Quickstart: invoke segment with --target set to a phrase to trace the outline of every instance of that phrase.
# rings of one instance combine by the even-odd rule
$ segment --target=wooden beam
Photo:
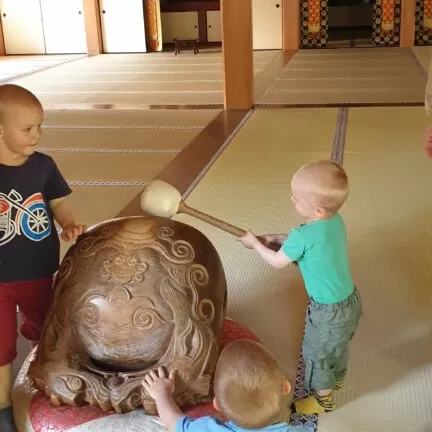
[[[298,50],[300,45],[300,0],[282,0],[283,28],[283,50],[286,51]]]
[[[99,0],[84,0],[83,3],[85,25],[87,44],[87,55],[97,55],[103,53],[102,29],[101,26]]]
[[[186,1],[182,2],[178,1],[174,2],[161,2],[161,12],[174,12],[197,11],[215,11],[220,10],[220,2],[215,0],[204,1],[203,0],[199,1]]]
[[[207,28],[207,13],[205,10],[202,10],[198,11],[198,21],[199,35],[200,45],[207,45],[208,41]]]
[[[415,16],[416,0],[402,0],[401,21],[400,47],[413,47],[415,38]]]
[[[1,19],[0,20],[0,56],[5,56],[6,54],[4,38],[3,29]]]
[[[253,47],[252,24],[252,0],[221,0],[222,41],[224,80],[224,101],[225,109],[250,109],[254,104],[253,95]]]

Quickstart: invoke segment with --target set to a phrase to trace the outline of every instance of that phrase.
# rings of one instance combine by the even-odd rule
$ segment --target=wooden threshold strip
[[[280,51],[261,72],[256,75],[254,81],[254,93],[255,107],[257,104],[257,102],[274,81],[278,77],[280,76],[289,62],[296,53],[298,51]]]
[[[374,102],[358,103],[354,102],[352,103],[316,103],[294,104],[286,104],[280,103],[272,104],[264,103],[255,105],[255,108],[263,108],[286,109],[293,108],[291,109],[306,108],[340,108],[347,107],[351,108],[376,107],[413,107],[424,106],[424,102]]]

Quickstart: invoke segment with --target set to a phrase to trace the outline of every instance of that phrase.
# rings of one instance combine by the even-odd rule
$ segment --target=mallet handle
[[[203,221],[209,224],[225,231],[237,237],[241,237],[246,235],[246,231],[230,224],[224,221],[218,219],[200,211],[190,207],[183,202],[181,202],[178,209],[177,213],[184,213],[194,217]],[[271,243],[266,245],[271,249],[277,251],[280,249],[281,245],[277,243]],[[260,239],[262,242],[263,240],[261,237]]]
[[[181,212],[187,214],[203,221],[207,223],[225,231],[237,237],[241,237],[246,235],[246,231],[239,228],[209,215],[201,212],[195,209],[188,206],[182,201],[179,206],[178,212]]]

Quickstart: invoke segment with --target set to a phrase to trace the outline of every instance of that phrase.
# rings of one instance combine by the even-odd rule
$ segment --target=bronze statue
[[[218,253],[210,241],[200,232],[191,226],[165,218],[144,216],[116,219],[100,224],[87,231],[68,252],[61,265],[55,284],[53,302],[45,325],[36,359],[30,366],[29,375],[34,381],[36,387],[43,391],[55,405],[66,404],[77,406],[85,404],[98,405],[105,411],[113,409],[121,414],[142,406],[148,414],[157,414],[153,401],[142,389],[141,380],[148,370],[161,366],[177,370],[176,401],[181,407],[207,401],[211,398],[211,381],[218,356],[218,338],[223,322],[226,303],[226,280]]]

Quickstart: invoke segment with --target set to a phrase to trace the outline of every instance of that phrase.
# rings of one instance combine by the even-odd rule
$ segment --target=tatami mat
[[[265,93],[259,101],[259,104],[293,105],[360,104],[408,103],[420,103],[424,100],[425,80],[424,74],[415,57],[410,49],[389,48],[383,49],[351,49],[299,51],[288,64],[282,74]]]
[[[60,128],[62,129],[45,129],[42,137],[40,141],[40,146],[44,151],[59,152],[99,152],[104,151],[107,153],[111,152],[126,153],[154,153],[158,152],[177,153],[189,143],[197,133],[196,129],[169,130],[124,128],[120,129]]]
[[[70,198],[70,203],[73,208],[77,220],[83,223],[90,225],[111,219],[119,209],[125,206],[142,190],[142,186],[73,186],[73,192]],[[95,209],[95,201],[97,204],[97,209]]]
[[[141,154],[123,153],[117,154],[95,153],[80,153],[73,152],[69,153],[53,153],[52,155],[66,179],[75,182],[92,182],[96,181],[111,182],[137,182],[143,184],[153,178],[160,170],[166,166],[173,156],[169,154]]]
[[[178,57],[172,53],[103,55],[87,58],[16,80],[13,82],[27,88],[37,95],[45,106],[56,108],[66,104],[82,104],[151,105],[223,105],[222,79],[223,75],[221,52],[204,52],[195,56],[189,51],[184,51]],[[254,67],[255,73],[261,72],[279,52],[255,51],[254,56]]]
[[[320,432],[338,432],[348,429],[354,432],[379,432],[383,431],[402,432],[428,432],[432,424],[432,409],[430,393],[432,386],[432,346],[430,342],[432,334],[432,258],[431,223],[432,205],[428,198],[432,177],[431,162],[423,153],[421,145],[426,122],[424,109],[412,108],[362,109],[349,109],[347,136],[344,163],[351,180],[351,195],[342,212],[345,218],[350,236],[350,253],[354,276],[363,300],[364,316],[352,346],[349,373],[345,389],[337,394],[337,403],[343,407],[333,413],[319,417]]]
[[[394,107],[392,108],[349,108],[344,161],[351,177],[351,197],[347,209],[349,216],[346,221],[353,240],[359,241],[412,242],[430,243],[432,231],[432,225],[429,217],[432,213],[432,202],[421,193],[432,184],[432,163],[424,154],[422,148],[423,137],[428,120],[422,107]]]
[[[112,219],[117,212],[128,204],[142,189],[143,185],[135,185],[116,186],[112,185],[92,186],[88,185],[84,186],[80,186],[72,185],[73,192],[69,198],[69,203],[72,209],[77,222],[89,226],[108,220]],[[71,244],[61,241],[61,256],[63,257],[69,248]]]
[[[51,153],[65,152],[70,153],[87,153],[91,152],[106,153],[154,154],[159,153],[165,153],[174,155],[191,142],[218,114],[220,110],[172,111],[157,110],[153,111],[114,111],[110,110],[90,111],[81,110],[63,111],[49,111],[45,112],[44,132],[40,141],[40,147]]]
[[[332,146],[337,116],[337,109],[315,110],[257,110],[187,199],[189,205],[243,228],[250,228],[258,233],[269,232],[286,232],[299,221],[293,210],[290,200],[290,178],[297,168],[311,159],[328,157]],[[250,327],[272,351],[291,380],[295,380],[302,332],[306,299],[300,275],[294,266],[281,270],[275,270],[262,262],[255,254],[241,246],[233,236],[180,214],[177,219],[197,227],[209,237],[215,245],[222,259],[228,281],[228,315]]]
[[[71,203],[78,222],[86,225],[93,224],[112,218],[134,198],[148,181],[154,177],[187,145],[218,115],[218,110],[175,111],[169,110],[143,111],[88,110],[47,110],[45,114],[44,131],[39,144],[39,149],[53,157],[62,173],[73,189]],[[69,246],[62,244],[62,255]]]
[[[83,57],[83,55],[55,55],[15,56],[9,55],[7,56],[0,56],[0,82],[9,79],[25,74],[32,73],[52,66],[59,65],[66,62]]]
[[[144,111],[120,110],[108,110],[45,110],[45,117],[44,126],[49,127],[62,127],[66,126],[81,127],[89,127],[96,128],[101,127],[110,128],[133,127],[141,128],[169,129],[177,130],[193,128],[197,129],[205,127],[221,110],[166,110]]]

